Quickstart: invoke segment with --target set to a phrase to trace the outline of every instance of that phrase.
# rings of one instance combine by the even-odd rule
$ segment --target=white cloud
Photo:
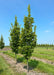
[[[54,21],[51,22],[54,24]]]
[[[47,33],[51,31],[47,30],[44,32],[48,32]]]

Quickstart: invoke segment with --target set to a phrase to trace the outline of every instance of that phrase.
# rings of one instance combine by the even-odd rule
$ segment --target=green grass
[[[6,63],[4,59],[0,56],[0,75],[14,75],[13,71],[12,71]]]
[[[4,51],[0,51],[0,53],[2,52]]]
[[[54,75],[54,66],[52,65],[46,64],[40,61],[33,60],[29,60],[29,66],[33,68],[31,69],[34,70],[38,72],[47,73],[53,73]],[[19,61],[26,64],[26,60],[23,56],[17,55],[17,61]],[[15,58],[15,54],[14,53],[10,51],[5,51],[7,52],[3,52],[6,54],[14,58]]]
[[[54,62],[54,50],[51,49],[53,48],[49,48],[48,51],[46,48],[38,47],[39,48],[35,48],[33,53],[32,56],[33,56],[44,59],[50,60]]]
[[[0,75],[27,75],[25,73],[21,73],[23,74],[15,72],[13,68],[10,68],[10,65],[6,63],[6,62],[3,57],[0,56]]]
[[[34,48],[34,54],[35,52],[38,53],[47,55],[51,55],[54,56],[54,50],[51,49],[53,48],[49,48],[48,51],[46,48],[42,48],[38,47],[39,48]]]
[[[54,52],[53,47],[49,47],[48,49],[44,47],[36,47],[38,48],[34,48],[34,52],[33,52],[32,56],[37,57],[43,59],[49,60],[53,62],[54,62]],[[1,50],[0,52],[2,52]]]

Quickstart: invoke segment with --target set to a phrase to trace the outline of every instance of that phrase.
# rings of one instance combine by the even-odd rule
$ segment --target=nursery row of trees
[[[24,16],[24,27],[22,28],[20,28],[20,26],[18,22],[17,23],[17,18],[15,15],[15,21],[14,25],[11,23],[12,28],[11,26],[10,31],[10,36],[9,41],[10,39],[10,45],[12,49],[12,50],[15,54],[15,56],[20,52],[22,54],[23,54],[27,61],[27,71],[28,69],[28,61],[32,54],[33,50],[36,45],[37,38],[36,40],[37,37],[36,32],[36,24],[35,26],[33,25],[34,21],[34,19],[35,18],[31,17],[30,10],[30,5],[28,5],[28,16],[26,16],[28,17]],[[34,30],[33,32],[33,28],[34,26]]]
[[[2,34],[0,40],[0,49],[3,49],[5,44],[3,38]]]
[[[52,44],[37,44],[36,47],[54,47],[54,45]]]

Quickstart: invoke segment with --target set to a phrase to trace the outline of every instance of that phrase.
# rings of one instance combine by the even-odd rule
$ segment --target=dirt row
[[[35,57],[31,57],[31,59],[33,59],[44,62],[44,63],[48,63],[49,64],[54,65],[54,62],[50,61],[46,59],[42,59]],[[9,48],[5,47],[4,49],[3,47],[3,51],[11,50],[11,48]]]
[[[31,57],[31,59],[35,59],[36,60],[41,61],[48,64],[54,65],[54,62],[44,59],[42,59],[35,57]]]
[[[26,64],[24,64],[20,62],[19,61],[16,65],[16,60],[15,60],[7,55],[6,55],[2,53],[0,53],[1,56],[6,60],[8,64],[10,64],[11,67],[15,69],[14,70],[17,72],[21,72],[19,73],[24,72],[28,75],[41,75],[39,74],[44,75],[48,75],[44,73],[42,73],[42,74],[32,70],[32,68],[29,68],[29,72],[27,74],[27,68],[25,68]]]

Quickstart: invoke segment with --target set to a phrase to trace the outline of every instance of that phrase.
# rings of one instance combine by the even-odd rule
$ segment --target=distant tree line
[[[54,45],[52,44],[37,44],[36,47],[54,47]]]

